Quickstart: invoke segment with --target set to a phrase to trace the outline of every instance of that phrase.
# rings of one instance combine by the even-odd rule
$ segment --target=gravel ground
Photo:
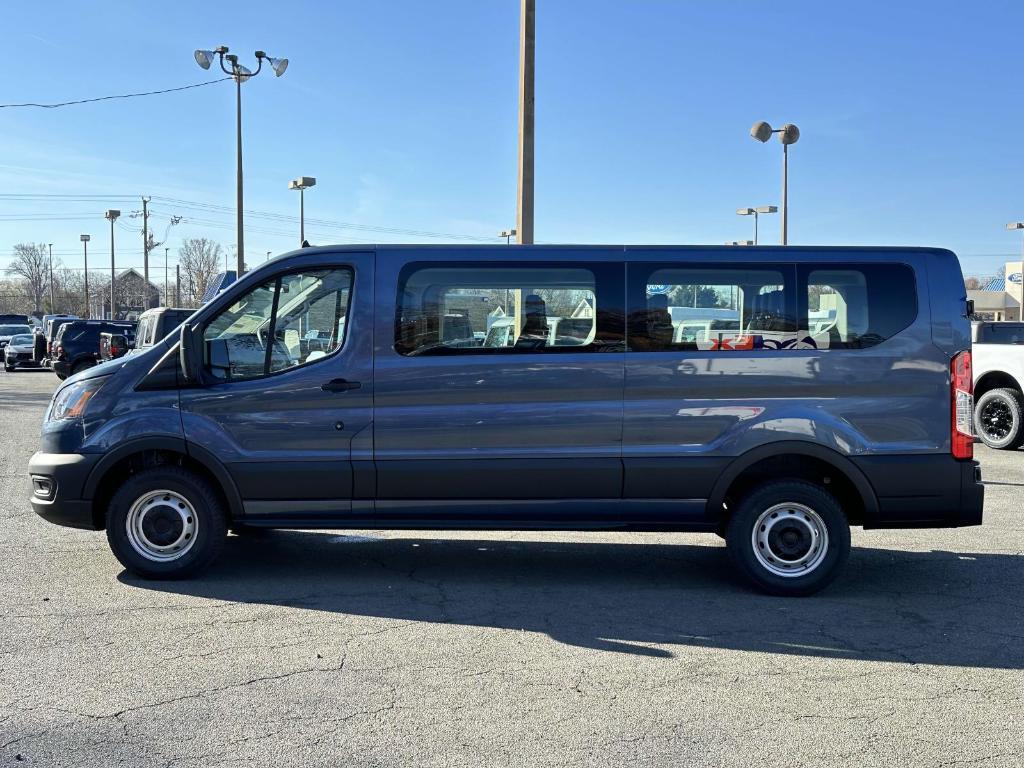
[[[751,592],[731,576],[720,540],[707,535],[572,533],[279,532],[229,539],[224,556],[201,579],[150,584],[127,575],[108,552],[104,534],[62,529],[35,518],[28,503],[27,460],[36,448],[39,422],[57,379],[47,371],[0,375],[0,411],[5,432],[0,453],[0,765],[91,766],[212,766],[216,765],[449,766],[818,766],[1017,766],[1023,762],[1024,538],[1020,500],[1024,479],[1024,455],[978,449],[987,485],[985,526],[955,530],[854,532],[854,549],[844,575],[824,593],[807,599],[770,598]]]

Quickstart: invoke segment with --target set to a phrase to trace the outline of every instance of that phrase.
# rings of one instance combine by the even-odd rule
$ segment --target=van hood
[[[66,379],[64,385],[122,372],[139,376],[148,371],[167,351],[171,347],[164,341],[160,341],[139,354],[129,355],[100,363]]]

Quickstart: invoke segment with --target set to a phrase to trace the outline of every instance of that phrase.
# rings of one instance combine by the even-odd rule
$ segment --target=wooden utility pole
[[[520,52],[519,61],[519,131],[517,215],[516,221],[517,243],[531,245],[534,241],[534,131],[535,97],[534,79],[535,67],[535,0],[521,0]]]

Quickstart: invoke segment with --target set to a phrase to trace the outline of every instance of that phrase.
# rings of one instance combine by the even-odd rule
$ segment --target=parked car
[[[44,357],[41,361],[44,365],[49,365],[53,357],[53,344],[62,326],[70,322],[81,319],[73,315],[45,315],[43,318],[43,330],[46,341],[46,351]]]
[[[134,324],[123,321],[95,320],[76,320],[62,324],[52,344],[52,357],[50,364],[55,374],[62,379],[90,368],[100,362],[100,333],[107,332],[123,334],[130,346],[134,341]]]
[[[33,318],[24,314],[16,314],[7,313],[3,314],[0,314],[0,325],[27,325],[31,326]]]
[[[982,442],[994,449],[1014,450],[1024,445],[1024,388],[1024,324],[1013,322],[980,322],[973,324],[973,376],[975,384],[975,407],[974,420],[977,433]]]
[[[125,356],[130,350],[127,338],[123,333],[101,332],[99,336],[99,357],[101,361],[105,361],[119,358]]]
[[[13,372],[19,367],[39,367],[33,359],[33,348],[35,333],[23,333],[12,337],[3,350],[4,367],[6,372]]]
[[[147,310],[141,314],[138,321],[135,346],[136,353],[146,350],[177,330],[179,326],[196,311],[192,309],[163,307]]]
[[[983,487],[973,454],[970,331],[960,266],[954,254],[941,249],[638,247],[506,247],[370,246],[306,248],[256,268],[196,312],[180,330],[144,352],[72,376],[54,395],[42,428],[42,448],[30,461],[33,509],[51,523],[102,530],[123,566],[146,578],[176,578],[197,572],[219,553],[228,528],[382,528],[703,531],[724,536],[732,563],[748,581],[771,594],[800,595],[821,589],[839,573],[850,549],[850,528],[957,527],[982,523]],[[493,345],[478,336],[495,318],[517,318]],[[568,333],[551,333],[548,318],[572,318]],[[713,316],[694,306],[699,293],[721,308]],[[316,349],[302,343],[323,331],[329,343]]]
[[[32,332],[31,326],[27,324],[5,324],[0,326],[0,354],[3,354],[3,350],[10,342],[13,336],[28,334]]]

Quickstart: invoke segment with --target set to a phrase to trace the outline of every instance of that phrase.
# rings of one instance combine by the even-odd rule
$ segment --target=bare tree
[[[46,244],[19,243],[13,247],[13,259],[7,270],[8,274],[18,275],[24,279],[26,291],[31,299],[34,310],[40,313],[42,306],[43,298],[49,287],[49,258]]]
[[[197,306],[216,275],[221,271],[222,251],[220,244],[205,238],[191,238],[184,240],[178,251],[181,277],[183,302],[191,307]]]
[[[980,289],[981,285],[979,278],[973,276],[969,276],[964,278],[965,288],[969,290],[976,290]]]

